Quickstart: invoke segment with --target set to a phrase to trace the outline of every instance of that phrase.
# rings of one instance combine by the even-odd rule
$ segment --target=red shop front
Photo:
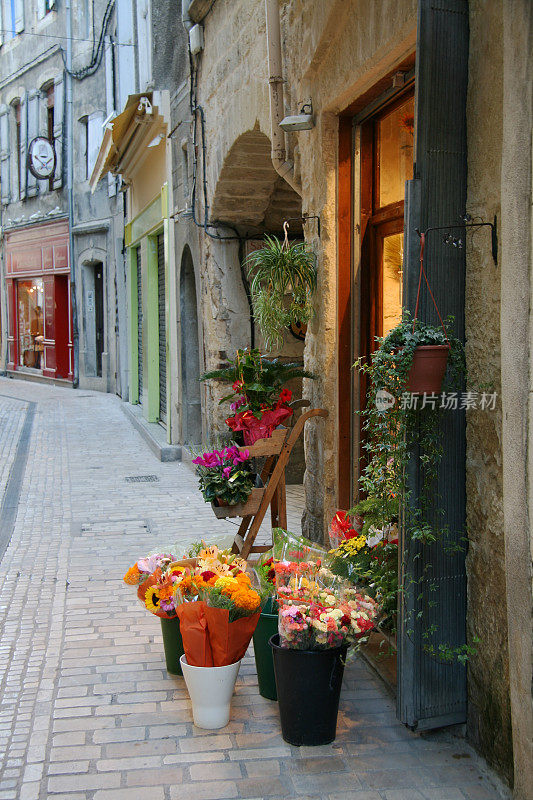
[[[5,237],[7,298],[8,304],[8,369],[41,374],[46,377],[72,380],[72,357],[68,223],[64,220],[56,222],[33,226],[6,233]]]

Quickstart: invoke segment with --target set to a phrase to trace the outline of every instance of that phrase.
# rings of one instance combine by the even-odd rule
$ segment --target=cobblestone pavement
[[[396,721],[392,701],[377,678],[358,660],[346,672],[336,743],[322,748],[295,748],[281,739],[277,705],[259,697],[253,657],[245,657],[237,683],[230,725],[217,733],[194,729],[187,693],[182,680],[165,672],[159,621],[142,610],[121,577],[138,556],[159,546],[182,545],[200,537],[236,531],[226,523],[216,521],[196,490],[196,480],[184,465],[159,463],[122,413],[118,397],[0,379],[0,450],[4,472],[12,463],[26,405],[20,399],[37,403],[13,534],[0,567],[0,662],[2,701],[0,724],[0,800],[222,800],[226,798],[286,798],[342,800],[478,800],[501,797],[482,763],[462,740],[445,736],[412,734]],[[154,482],[127,483],[126,476],[156,475]]]

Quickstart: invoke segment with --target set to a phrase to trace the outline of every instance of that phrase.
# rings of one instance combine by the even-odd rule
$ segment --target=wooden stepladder
[[[304,429],[305,423],[312,418],[329,416],[326,409],[312,409],[301,415],[292,429],[281,427],[275,430],[271,438],[258,440],[255,444],[241,449],[247,449],[252,457],[267,457],[260,477],[265,487],[257,510],[252,514],[243,515],[241,524],[235,538],[232,551],[241,555],[246,560],[251,553],[262,553],[272,548],[272,544],[262,545],[253,545],[265,516],[267,510],[270,505],[272,529],[278,527],[287,528],[285,469],[293,448]]]

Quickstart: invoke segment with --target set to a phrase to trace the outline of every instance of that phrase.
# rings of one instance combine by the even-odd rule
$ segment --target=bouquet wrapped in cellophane
[[[374,627],[374,621],[378,608],[376,602],[333,574],[319,562],[305,561],[279,561],[275,566],[279,611],[279,633],[281,646],[294,649],[311,650],[333,648],[345,644],[352,647]]]

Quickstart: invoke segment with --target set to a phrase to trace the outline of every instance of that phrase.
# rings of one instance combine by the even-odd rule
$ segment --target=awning
[[[89,181],[91,192],[94,192],[99,181],[107,172],[120,173],[120,164],[135,136],[136,131],[142,123],[157,117],[157,110],[152,105],[152,92],[130,95],[122,112],[107,123],[103,138],[93,170]]]

